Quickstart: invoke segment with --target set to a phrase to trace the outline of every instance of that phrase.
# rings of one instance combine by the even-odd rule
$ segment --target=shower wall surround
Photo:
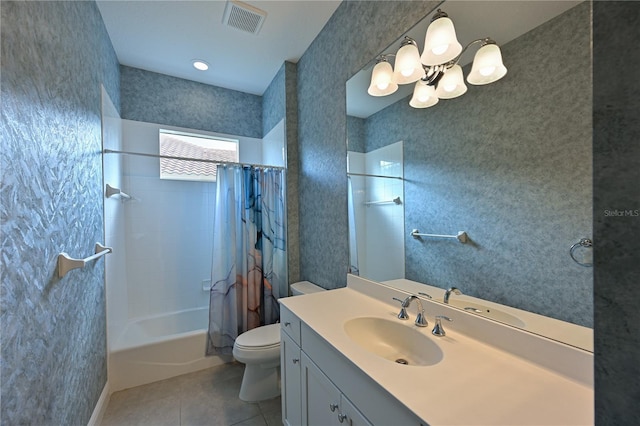
[[[366,119],[366,153],[399,140],[405,140],[405,207],[406,229],[430,227],[432,233],[467,232],[474,243],[468,245],[452,244],[448,241],[421,242],[406,234],[406,278],[444,288],[455,285],[466,294],[593,328],[593,269],[580,266],[571,260],[567,249],[581,238],[592,238],[592,128],[591,99],[590,5],[587,1],[501,47],[508,73],[501,81],[485,86],[468,85],[468,92],[460,98],[440,101],[436,107],[421,110],[410,107],[407,100],[399,101]]]
[[[96,5],[92,2],[17,2],[3,1],[1,7],[2,74],[1,79],[2,113],[2,148],[0,152],[0,167],[2,171],[1,210],[2,255],[0,259],[2,328],[1,407],[0,424],[70,425],[87,423],[106,381],[106,345],[104,281],[104,259],[69,273],[62,279],[57,278],[56,263],[58,253],[64,251],[75,257],[84,257],[93,253],[95,243],[103,241],[101,158],[101,83],[115,103],[119,105],[119,72],[117,60]]]

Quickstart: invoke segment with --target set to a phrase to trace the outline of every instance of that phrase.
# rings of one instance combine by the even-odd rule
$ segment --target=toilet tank
[[[291,284],[290,289],[292,297],[293,296],[301,295],[306,294],[316,293],[317,292],[324,291],[326,290],[308,281],[302,281]]]

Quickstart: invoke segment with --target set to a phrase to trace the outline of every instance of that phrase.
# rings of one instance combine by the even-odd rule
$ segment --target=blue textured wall
[[[285,117],[286,101],[286,94],[285,85],[286,81],[285,76],[285,65],[284,63],[268,87],[263,94],[262,99],[262,136],[267,134]]]
[[[360,1],[347,1],[342,3],[298,63],[298,97],[300,160],[300,230],[301,276],[326,288],[333,288],[345,286],[348,268],[348,237],[346,159],[346,81],[372,58],[422,18],[437,5],[438,1],[401,2],[389,1],[372,2]]]
[[[417,240],[405,234],[406,278],[443,288],[455,285],[467,294],[589,327],[593,327],[593,269],[580,266],[571,260],[567,249],[581,238],[592,238],[592,150],[590,4],[585,2],[500,48],[509,73],[502,80],[487,86],[468,86],[468,92],[459,98],[441,101],[434,107],[420,110],[409,107],[407,98],[366,119],[367,152],[403,139],[405,164],[405,228],[440,234],[454,234],[464,229],[473,242],[467,245],[455,244],[448,240]]]
[[[126,66],[121,66],[121,115],[123,119],[162,124],[247,137],[262,138],[262,97],[237,91],[191,81]]]
[[[2,129],[0,206],[2,242],[1,270],[2,350],[1,392],[2,402],[0,424],[66,425],[87,423],[106,381],[106,339],[103,259],[82,270],[74,270],[62,279],[57,279],[56,262],[58,253],[64,251],[75,257],[84,257],[93,253],[95,243],[103,240],[101,149],[101,82],[117,105],[119,101],[118,63],[95,2],[13,2],[3,1],[1,7],[2,53],[1,61]]]
[[[596,425],[628,425],[640,423],[640,331],[640,261],[640,184],[640,82],[637,77],[640,66],[640,52],[636,45],[640,37],[640,2],[595,2],[593,23],[594,83],[594,228],[595,256],[594,298],[595,310],[595,357]]]
[[[263,136],[273,129],[281,120],[285,118],[285,123],[287,177],[287,222],[288,280],[292,283],[300,280],[299,225],[299,201],[298,178],[299,170],[297,126],[297,65],[290,62],[285,62],[272,81],[262,97]]]

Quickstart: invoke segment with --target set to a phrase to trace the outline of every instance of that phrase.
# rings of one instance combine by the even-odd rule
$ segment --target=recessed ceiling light
[[[193,65],[197,70],[204,71],[208,70],[209,66],[209,64],[204,61],[196,59],[197,60],[193,60]]]

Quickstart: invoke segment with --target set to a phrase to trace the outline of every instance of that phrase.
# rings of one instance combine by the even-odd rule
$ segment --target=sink
[[[347,335],[362,348],[378,356],[395,363],[413,366],[426,366],[438,363],[443,357],[442,349],[427,335],[417,330],[412,321],[402,322],[398,320],[391,320],[373,317],[358,317],[345,322],[344,329]],[[427,334],[428,329],[424,329]]]
[[[513,326],[522,328],[525,327],[525,323],[519,318],[501,310],[475,303],[459,299],[455,300],[450,300],[449,304],[457,308],[497,321]]]

